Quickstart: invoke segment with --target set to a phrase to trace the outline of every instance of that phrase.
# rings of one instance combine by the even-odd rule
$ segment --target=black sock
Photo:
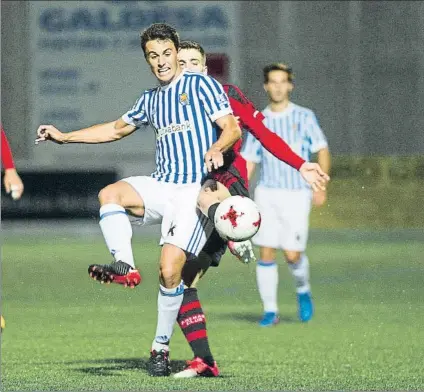
[[[184,290],[184,295],[182,304],[180,308],[177,320],[184,335],[191,347],[195,357],[198,357],[204,360],[209,366],[213,366],[214,363],[214,359],[211,353],[208,341],[205,316],[201,307],[200,301],[199,301],[196,288],[189,288]]]
[[[214,217],[217,209],[220,203],[218,202],[210,206],[207,212],[209,218],[214,224]]]

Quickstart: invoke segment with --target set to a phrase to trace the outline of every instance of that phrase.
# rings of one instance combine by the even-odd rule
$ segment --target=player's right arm
[[[35,142],[50,140],[59,144],[75,143],[94,144],[111,142],[119,140],[133,133],[140,125],[149,123],[145,109],[145,99],[146,93],[143,93],[130,110],[126,112],[123,116],[115,121],[94,125],[90,127],[75,131],[64,133],[59,130],[52,125],[40,125],[37,131],[38,138]]]
[[[106,123],[94,125],[90,127],[79,130],[66,133],[62,132],[52,125],[40,125],[37,131],[38,138],[35,142],[50,140],[58,144],[77,143],[94,144],[111,142],[119,140],[133,133],[136,129],[135,125],[127,124],[121,117],[118,120]]]

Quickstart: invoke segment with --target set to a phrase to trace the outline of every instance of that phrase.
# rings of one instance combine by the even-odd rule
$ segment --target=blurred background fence
[[[89,218],[98,215],[97,192],[104,185],[124,176],[149,173],[153,170],[154,142],[152,131],[139,131],[122,142],[99,146],[76,146],[34,145],[35,131],[39,124],[52,123],[61,129],[68,130],[116,119],[130,107],[141,91],[155,83],[139,49],[138,32],[151,23],[163,21],[173,24],[180,32],[182,38],[198,40],[207,49],[210,70],[218,79],[238,84],[260,109],[266,105],[266,97],[262,87],[262,68],[269,62],[280,61],[292,65],[296,77],[293,101],[314,110],[327,137],[334,159],[328,204],[312,213],[312,227],[335,228],[356,228],[423,227],[424,141],[424,2],[370,1],[365,2],[221,1],[196,2],[186,1],[9,1],[1,3],[1,118],[9,138],[26,187],[23,199],[16,203],[2,196],[2,219]]]

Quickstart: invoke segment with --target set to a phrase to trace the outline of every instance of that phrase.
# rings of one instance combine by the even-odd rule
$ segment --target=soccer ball
[[[259,229],[261,222],[261,216],[258,208],[254,201],[249,198],[241,196],[231,196],[220,203],[216,211],[214,218],[215,227],[220,236],[225,240],[229,240],[237,242],[247,240],[254,236]]]

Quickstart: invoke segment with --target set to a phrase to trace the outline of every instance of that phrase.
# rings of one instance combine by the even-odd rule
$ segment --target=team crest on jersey
[[[190,104],[190,101],[187,93],[181,93],[179,96],[179,101],[181,105],[186,106]]]

